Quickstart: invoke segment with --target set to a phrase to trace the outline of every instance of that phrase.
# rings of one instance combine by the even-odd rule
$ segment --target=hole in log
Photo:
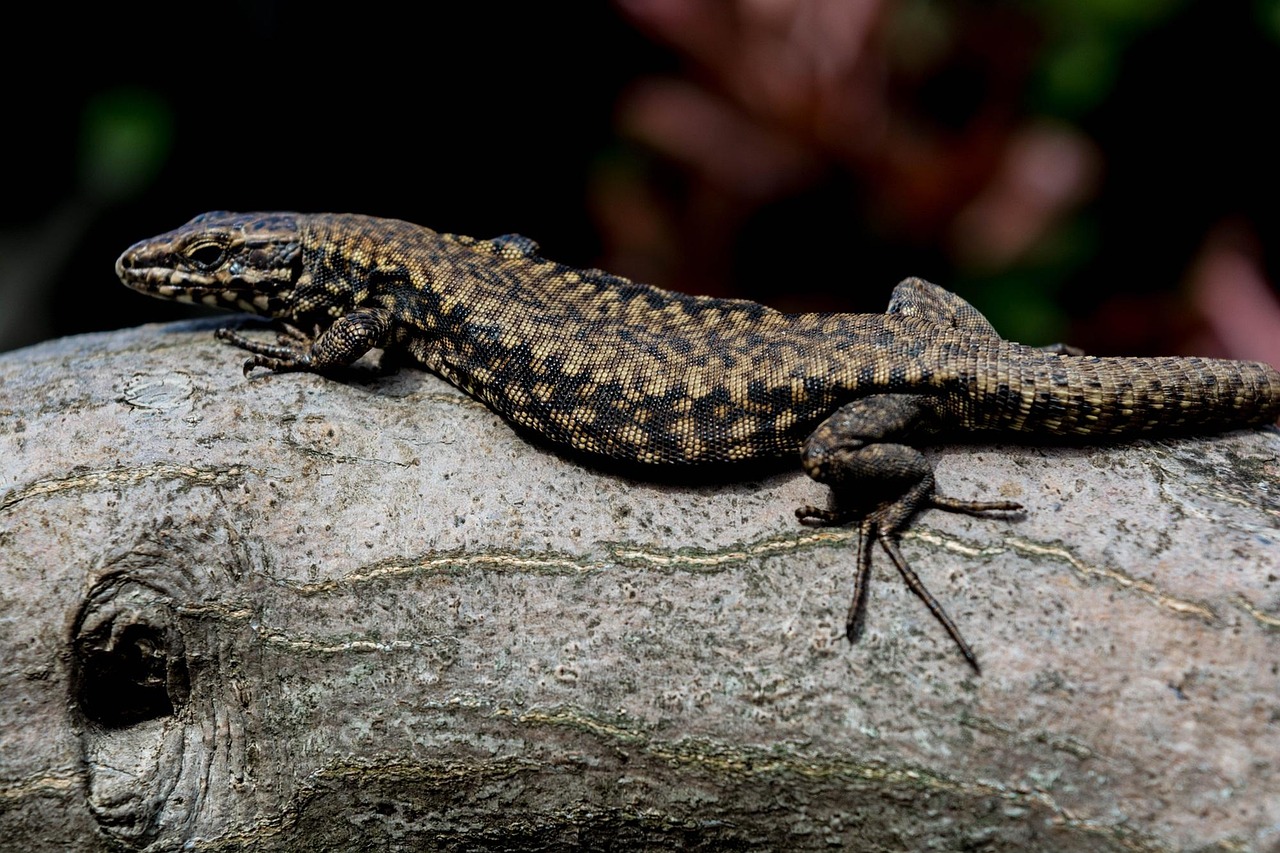
[[[86,719],[108,728],[123,728],[153,719],[173,715],[175,707],[185,704],[189,690],[185,661],[171,654],[161,630],[149,625],[135,624],[119,627],[110,622],[106,627],[115,635],[103,636],[97,632],[82,636],[76,646],[81,674],[79,697],[80,708]]]
[[[172,716],[188,701],[190,682],[180,633],[176,629],[168,603],[146,584],[108,583],[87,601],[73,636],[75,668],[73,697],[84,719],[106,729],[122,729],[160,718]]]

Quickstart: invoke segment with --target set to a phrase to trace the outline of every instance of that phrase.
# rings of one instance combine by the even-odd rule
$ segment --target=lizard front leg
[[[373,348],[384,346],[390,335],[393,324],[392,312],[384,308],[361,308],[340,317],[326,329],[312,336],[288,324],[274,345],[249,339],[228,328],[219,329],[215,334],[219,338],[254,355],[243,363],[246,377],[255,367],[264,367],[277,372],[294,371],[308,371],[317,372],[349,365]]]
[[[1019,504],[1008,501],[962,501],[936,494],[932,467],[918,449],[900,442],[927,431],[933,413],[926,397],[906,394],[877,394],[854,401],[837,410],[810,435],[803,448],[802,463],[808,476],[831,487],[835,508],[828,510],[807,506],[795,510],[801,522],[812,524],[859,522],[859,536],[854,589],[846,620],[846,635],[852,643],[860,636],[864,622],[867,583],[870,574],[872,541],[877,541],[889,555],[909,588],[918,596],[949,633],[975,671],[980,671],[975,655],[947,613],[907,563],[898,546],[898,537],[918,510],[929,507],[970,514],[1021,509]]]

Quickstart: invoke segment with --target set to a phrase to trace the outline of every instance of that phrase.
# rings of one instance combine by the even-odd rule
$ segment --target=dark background
[[[1275,86],[1280,79],[1280,4],[1121,0],[1105,3],[784,2],[767,22],[728,2],[570,4],[344,5],[244,0],[224,4],[40,9],[31,28],[11,28],[5,71],[7,188],[0,199],[0,349],[51,337],[189,316],[193,309],[144,298],[119,286],[111,266],[124,247],[209,209],[347,211],[397,217],[459,234],[529,234],[557,261],[605,269],[678,289],[754,298],[790,310],[881,310],[895,281],[917,274],[951,287],[976,303],[1007,336],[1035,344],[1063,338],[1097,353],[1191,352],[1280,361],[1275,285],[1277,271]],[[1038,139],[1038,167],[1008,178],[1011,153]],[[858,61],[824,79],[841,43],[858,47]],[[872,22],[843,42],[849,9],[870,10]],[[1041,175],[1059,174],[1058,197],[1037,201]]]

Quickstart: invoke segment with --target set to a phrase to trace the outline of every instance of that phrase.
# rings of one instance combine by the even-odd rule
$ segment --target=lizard
[[[433,372],[488,406],[518,430],[591,462],[653,473],[768,460],[793,464],[830,489],[830,508],[803,506],[795,511],[802,524],[857,524],[856,562],[844,635],[854,643],[863,631],[873,547],[879,543],[907,584],[942,625],[976,673],[981,671],[976,655],[956,625],[904,558],[897,542],[916,514],[928,508],[978,515],[1022,510],[1019,502],[963,500],[941,494],[919,445],[947,438],[1001,436],[1031,440],[1107,442],[1154,434],[1200,434],[1273,424],[1280,415],[1280,372],[1264,363],[1188,357],[1093,357],[1060,345],[1038,349],[1003,339],[981,313],[960,296],[919,278],[907,278],[895,287],[885,314],[784,313],[754,302],[672,292],[593,269],[577,269],[544,259],[536,242],[514,233],[487,240],[443,233],[403,221],[351,214],[243,213],[215,211],[126,249],[115,265],[122,283],[147,295],[264,315],[283,327],[274,344],[250,338],[226,327],[216,337],[249,353],[242,370],[334,372],[376,348]]]

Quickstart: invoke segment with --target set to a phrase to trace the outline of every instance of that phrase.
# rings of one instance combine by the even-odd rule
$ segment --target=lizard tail
[[[1073,357],[1047,354],[1030,360],[1024,355],[1008,359],[993,379],[978,378],[981,396],[1006,398],[990,401],[993,415],[974,425],[980,428],[1006,428],[1045,436],[1120,437],[1162,433],[1207,433],[1275,423],[1280,416],[1280,372],[1265,363],[1186,357],[1142,358]]]

